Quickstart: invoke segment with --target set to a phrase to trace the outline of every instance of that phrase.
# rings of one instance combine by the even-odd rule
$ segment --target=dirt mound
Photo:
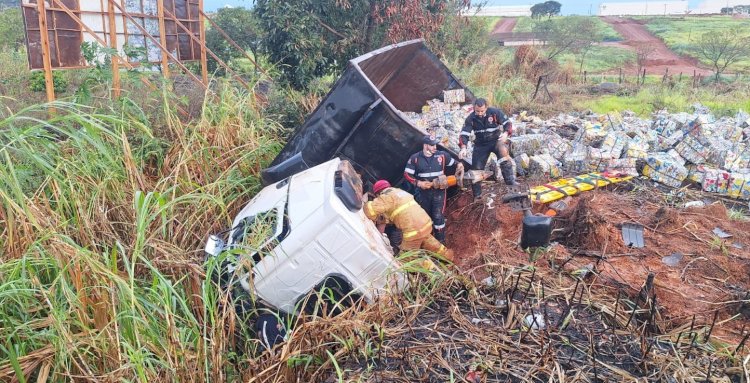
[[[529,265],[573,276],[587,275],[585,280],[591,289],[602,290],[613,297],[621,295],[632,300],[638,298],[647,279],[652,275],[660,331],[669,331],[686,326],[691,322],[707,325],[717,319],[713,335],[726,342],[737,343],[741,340],[743,328],[750,323],[750,316],[743,312],[750,311],[740,303],[750,292],[750,222],[729,220],[725,207],[720,202],[701,208],[676,209],[640,198],[637,194],[602,190],[589,192],[573,198],[569,207],[554,219],[553,245],[544,250],[524,251],[517,246],[520,237],[522,214],[498,203],[504,189],[500,184],[485,187],[485,203],[475,203],[467,191],[448,201],[447,244],[457,252],[457,266],[479,280],[487,277],[486,264]],[[621,236],[621,226],[625,221],[644,225],[645,248],[631,248],[625,245]],[[714,232],[717,227],[732,237],[722,238]],[[547,209],[543,206],[534,206],[538,213]]]

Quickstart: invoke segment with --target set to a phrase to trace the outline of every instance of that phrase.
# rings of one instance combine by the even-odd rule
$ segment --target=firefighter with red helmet
[[[423,137],[423,150],[412,155],[405,166],[404,175],[406,181],[416,186],[418,190],[416,200],[423,209],[429,214],[433,223],[434,235],[441,243],[445,243],[445,217],[446,189],[434,188],[433,180],[445,175],[446,167],[456,166],[456,171],[463,171],[463,164],[454,160],[449,153],[437,149],[436,145],[439,141],[435,137],[427,135]]]
[[[419,205],[411,194],[403,190],[392,187],[387,180],[379,180],[373,186],[373,193],[377,196],[371,201],[366,202],[363,208],[365,215],[374,222],[379,216],[384,215],[388,221],[397,227],[402,233],[401,251],[424,249],[440,255],[449,261],[453,261],[453,252],[447,248],[432,235],[432,221],[428,215]]]

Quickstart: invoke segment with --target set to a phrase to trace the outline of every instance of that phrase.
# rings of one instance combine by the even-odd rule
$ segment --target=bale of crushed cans
[[[545,120],[522,113],[511,118],[514,128],[514,135],[510,137],[511,154],[519,169],[553,178],[593,171],[635,176],[641,175],[671,187],[681,187],[685,181],[699,184],[702,190],[735,198],[750,199],[750,115],[741,111],[734,117],[714,118],[704,106],[696,103],[693,113],[669,113],[661,110],[649,119],[637,117],[633,112],[613,113],[598,115],[590,112],[564,114]],[[471,111],[471,105],[459,105],[464,101],[462,90],[450,90],[443,93],[444,101],[430,100],[420,113],[403,113],[416,127],[439,137],[443,146],[458,152],[458,138],[466,118]],[[468,148],[470,157],[472,148],[470,143]],[[492,155],[489,161],[497,161]]]

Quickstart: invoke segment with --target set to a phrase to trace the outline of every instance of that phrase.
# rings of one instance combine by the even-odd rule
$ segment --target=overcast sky
[[[592,14],[596,14],[599,4],[603,2],[642,2],[645,0],[619,0],[601,1],[579,0],[558,0],[562,5],[561,10],[563,14],[589,14],[589,9],[591,9]],[[253,5],[251,0],[204,0],[204,6],[207,11],[213,11],[226,5],[237,6],[243,6],[249,8]],[[532,4],[543,1],[527,1],[489,0],[487,5],[515,5]],[[727,3],[727,0],[688,0],[690,9],[698,7],[701,3],[709,1],[721,4]],[[662,1],[652,1],[655,3]],[[729,3],[733,2],[729,0]],[[473,1],[476,3],[479,1]]]

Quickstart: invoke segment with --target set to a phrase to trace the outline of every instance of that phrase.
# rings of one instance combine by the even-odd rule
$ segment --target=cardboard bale
[[[572,146],[569,152],[564,156],[563,161],[563,165],[566,171],[572,173],[577,173],[584,172],[589,170],[587,158],[588,158],[588,148],[581,143],[576,142]]]
[[[721,194],[725,194],[728,192],[730,173],[724,170],[708,167],[706,166],[702,183],[702,190],[709,192]]]
[[[750,145],[743,143],[738,143],[732,150],[728,152],[725,158],[724,164],[724,168],[731,171],[736,171],[740,169],[750,168]]]
[[[691,164],[686,166],[687,170],[688,170],[688,174],[686,179],[690,181],[698,184],[702,184],[705,174],[705,165],[699,165]]]
[[[605,138],[600,148],[604,153],[608,153],[609,157],[613,159],[617,159],[621,157],[623,151],[626,145],[630,140],[628,136],[622,132],[616,131],[610,131]]]
[[[750,200],[750,169],[744,169],[740,171],[730,173],[729,185],[727,195],[733,198],[737,198],[746,200]]]
[[[529,171],[532,173],[543,174],[547,176],[552,178],[556,178],[561,176],[560,163],[549,154],[547,153],[531,156],[530,157],[530,162]]]
[[[465,94],[464,89],[455,89],[453,90],[443,90],[443,102],[448,103],[465,103]]]
[[[516,155],[523,153],[532,156],[540,153],[545,146],[545,140],[547,136],[540,134],[529,134],[521,136],[514,136],[510,138],[512,150]]]
[[[530,157],[525,153],[521,153],[521,154],[514,157],[515,162],[520,165],[522,169],[528,169],[530,164]]]
[[[587,160],[588,166],[591,171],[604,171],[608,165],[609,161],[613,159],[609,152],[597,148],[589,147],[587,155]]]
[[[671,157],[681,165],[685,165],[687,161],[683,158],[681,156],[675,149],[671,149],[665,152],[665,153]]]
[[[696,135],[686,135],[677,145],[675,149],[684,159],[694,164],[701,164],[706,163],[709,155],[709,149]]]
[[[582,142],[587,145],[595,145],[599,143],[606,137],[607,133],[607,129],[599,124],[591,124],[590,122],[586,122],[583,129],[579,130],[576,140]]]
[[[673,187],[680,187],[683,181],[687,176],[687,169],[680,163],[667,153],[658,152],[656,153],[650,153],[646,159],[646,164],[643,169],[643,174],[655,181]]]
[[[563,159],[566,153],[570,150],[572,146],[569,141],[564,139],[556,134],[548,134],[544,140],[545,146],[543,150],[557,160]]]
[[[683,131],[676,131],[667,136],[663,136],[659,135],[655,147],[660,150],[667,150],[675,146],[679,142],[683,139],[684,135]]]
[[[625,147],[624,157],[628,158],[643,159],[646,157],[649,148],[648,144],[645,139],[639,136],[630,139]]]
[[[610,160],[606,168],[607,172],[615,174],[622,174],[635,177],[639,175],[637,171],[636,162],[636,158],[625,158],[621,159],[616,159]]]

